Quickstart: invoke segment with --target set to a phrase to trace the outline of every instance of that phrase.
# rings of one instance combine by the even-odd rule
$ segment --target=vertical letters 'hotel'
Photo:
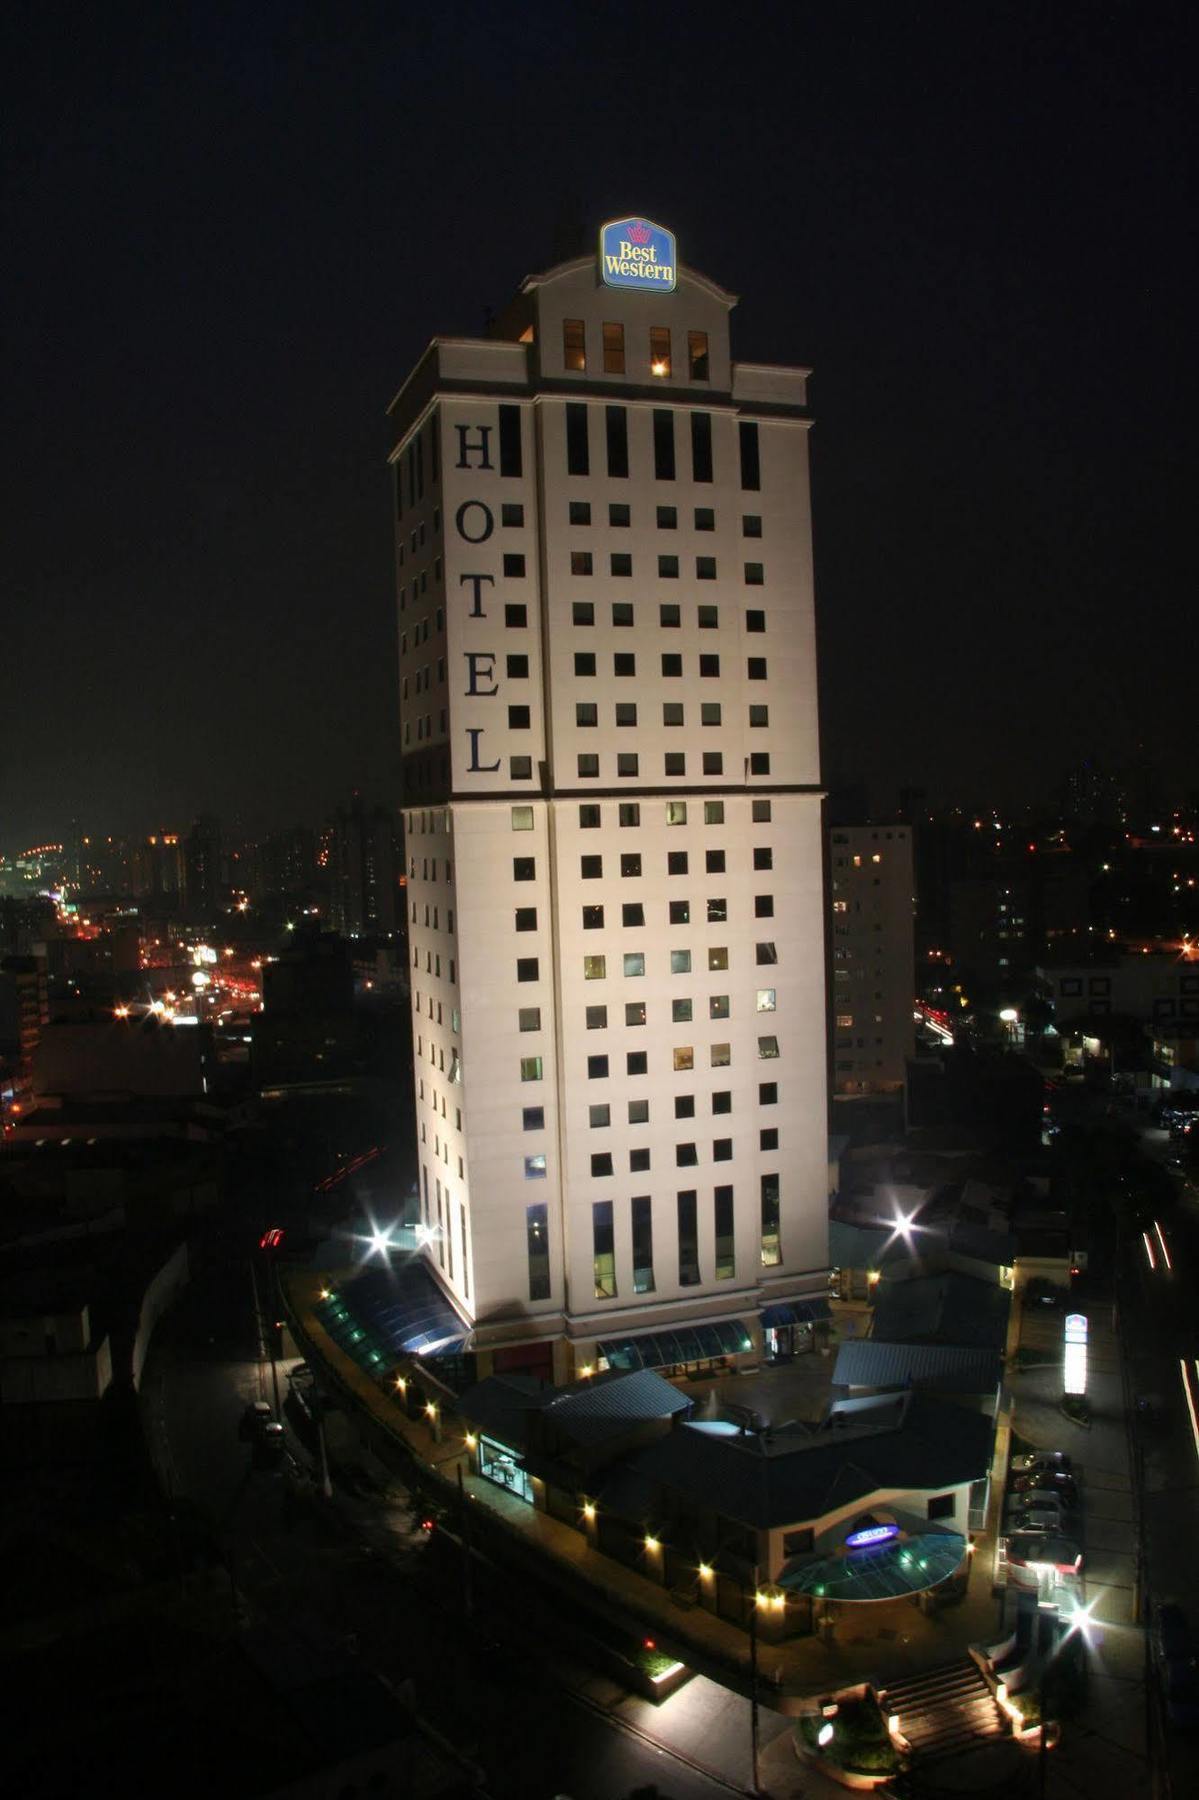
[[[696,1365],[782,1347],[822,1310],[827,1260],[827,1150],[821,844],[805,370],[730,361],[730,293],[676,262],[671,234],[640,219],[605,227],[599,252],[530,277],[486,339],[435,338],[392,404],[404,793],[420,1194],[430,1271],[454,1310],[475,1375],[521,1367],[565,1379],[586,1368]]]

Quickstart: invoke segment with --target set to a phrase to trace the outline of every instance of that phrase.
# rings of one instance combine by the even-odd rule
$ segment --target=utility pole
[[[758,1691],[758,1565],[754,1566],[753,1592],[751,1598],[750,1637],[750,1706],[751,1728],[751,1773],[752,1791],[756,1796],[760,1791],[759,1768],[759,1714]]]

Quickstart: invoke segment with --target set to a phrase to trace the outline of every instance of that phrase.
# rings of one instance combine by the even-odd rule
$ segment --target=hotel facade
[[[734,295],[677,262],[669,233],[635,218],[604,228],[599,252],[530,277],[484,339],[434,338],[392,403],[405,859],[423,1256],[478,1376],[520,1369],[562,1382],[593,1369],[674,1369],[750,1359],[796,1342],[824,1311],[828,1265],[824,917],[805,369],[732,362],[728,337]]]

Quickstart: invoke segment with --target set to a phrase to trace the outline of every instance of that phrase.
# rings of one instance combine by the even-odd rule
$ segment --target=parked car
[[[257,1400],[247,1404],[243,1412],[239,1425],[239,1438],[243,1441],[254,1441],[266,1425],[272,1421],[274,1416],[270,1404],[264,1400]]]
[[[1070,1455],[1062,1451],[1035,1451],[1019,1456],[1014,1460],[1013,1467],[1020,1472],[1032,1471],[1067,1472],[1072,1469],[1072,1461]]]
[[[1054,1496],[1068,1511],[1077,1508],[1080,1503],[1078,1488],[1072,1476],[1065,1473],[1054,1473],[1044,1470],[1033,1470],[1016,1475],[1012,1486],[1020,1504],[1035,1503],[1032,1497],[1039,1493]]]
[[[1034,1506],[1014,1507],[1009,1514],[1009,1526],[1012,1531],[1043,1531],[1049,1533],[1063,1533],[1067,1527],[1068,1517],[1056,1501],[1051,1500]]]

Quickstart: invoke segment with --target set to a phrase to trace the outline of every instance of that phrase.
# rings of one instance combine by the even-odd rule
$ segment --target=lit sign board
[[[866,1527],[849,1534],[845,1540],[846,1547],[852,1549],[873,1546],[890,1541],[898,1536],[900,1528],[895,1522]]]
[[[640,290],[649,287],[657,291],[673,291],[677,284],[676,240],[674,234],[645,219],[634,217],[611,222],[601,227],[599,245],[599,265],[603,284],[615,288]]]
[[[1083,1395],[1086,1391],[1088,1322],[1086,1316],[1075,1313],[1066,1316],[1064,1327],[1063,1381],[1064,1392],[1068,1395]]]

